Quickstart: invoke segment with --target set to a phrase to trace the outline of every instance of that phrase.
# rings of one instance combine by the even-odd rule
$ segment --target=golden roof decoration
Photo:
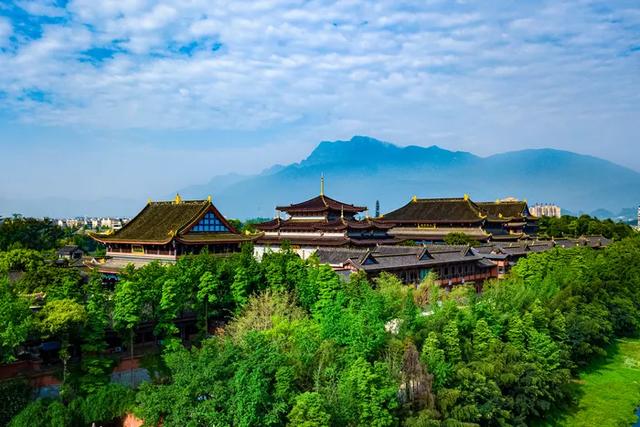
[[[412,202],[415,202],[413,203],[417,202],[417,197],[418,196],[414,195],[412,197]]]
[[[176,193],[176,196],[174,200],[174,204],[180,204],[182,201],[182,199],[180,195],[178,194],[180,193]]]

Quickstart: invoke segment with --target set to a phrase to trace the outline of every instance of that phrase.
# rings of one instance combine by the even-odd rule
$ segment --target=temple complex
[[[173,201],[148,201],[147,205],[129,222],[119,230],[105,234],[89,234],[92,238],[106,246],[107,261],[99,267],[99,271],[106,273],[116,273],[129,264],[139,267],[153,261],[172,263],[181,255],[196,254],[206,248],[209,253],[226,253],[239,251],[241,243],[252,240],[250,236],[240,234],[213,205],[210,197],[206,200],[183,200],[177,194]]]
[[[411,240],[421,244],[439,243],[444,241],[445,237],[451,233],[463,233],[477,242],[486,242],[490,240],[517,241],[535,234],[537,217],[530,217],[526,201],[508,200],[503,201],[475,203],[466,195],[461,198],[446,198],[420,199],[414,196],[411,201],[404,206],[383,216],[379,221],[393,226],[388,234],[399,240]]]
[[[417,285],[430,273],[435,273],[435,282],[445,287],[466,283],[474,283],[479,286],[486,280],[498,277],[497,264],[473,252],[468,245],[426,245],[424,246],[380,246],[370,249],[333,249],[323,248],[316,251],[320,262],[328,264],[339,274],[346,276],[359,271],[364,271],[370,279],[377,277],[380,273],[385,272],[396,275],[404,283]]]
[[[320,195],[300,203],[276,207],[277,215],[273,220],[255,225],[264,234],[256,240],[254,248],[256,256],[260,258],[267,250],[278,250],[286,241],[303,258],[307,258],[319,248],[324,247],[369,247],[384,243],[393,244],[399,241],[386,233],[393,225],[369,218],[367,214],[363,220],[355,217],[368,209],[363,206],[357,206],[332,199],[324,194],[324,177],[321,181]],[[286,218],[281,218],[281,212],[285,212]]]

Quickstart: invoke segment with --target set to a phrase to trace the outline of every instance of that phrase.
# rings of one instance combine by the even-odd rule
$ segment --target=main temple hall
[[[91,234],[92,238],[106,246],[107,262],[98,269],[106,273],[116,273],[128,264],[138,267],[153,261],[168,263],[175,262],[178,257],[188,254],[196,254],[205,249],[210,253],[226,253],[239,251],[241,243],[251,241],[252,237],[239,233],[226,219],[211,202],[211,198],[204,200],[184,200],[178,194],[173,201],[148,201],[147,205],[129,222],[119,230],[106,234]]]

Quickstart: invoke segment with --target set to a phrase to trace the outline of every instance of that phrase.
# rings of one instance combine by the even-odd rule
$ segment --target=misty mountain
[[[321,174],[325,175],[325,192],[332,197],[347,202],[369,206],[372,215],[376,200],[380,201],[382,213],[388,212],[406,203],[414,195],[421,197],[453,197],[468,194],[475,200],[492,200],[509,196],[525,199],[531,204],[538,202],[555,203],[570,211],[589,212],[599,209],[615,212],[636,205],[640,199],[640,173],[599,158],[553,149],[532,149],[504,153],[487,157],[480,157],[467,152],[445,150],[436,146],[426,147],[411,146],[401,147],[364,136],[356,136],[348,141],[322,141],[305,160],[286,166],[278,165],[253,176],[231,176],[215,177],[207,184],[193,186],[179,190],[184,198],[203,198],[212,193],[215,204],[228,216],[243,218],[274,215],[274,206],[302,201],[319,194],[319,179]]]

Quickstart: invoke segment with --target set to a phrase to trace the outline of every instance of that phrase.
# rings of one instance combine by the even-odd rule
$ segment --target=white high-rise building
[[[529,207],[530,214],[537,217],[544,217],[542,216],[551,217],[561,217],[561,209],[558,205],[552,204],[544,204],[538,203]]]

